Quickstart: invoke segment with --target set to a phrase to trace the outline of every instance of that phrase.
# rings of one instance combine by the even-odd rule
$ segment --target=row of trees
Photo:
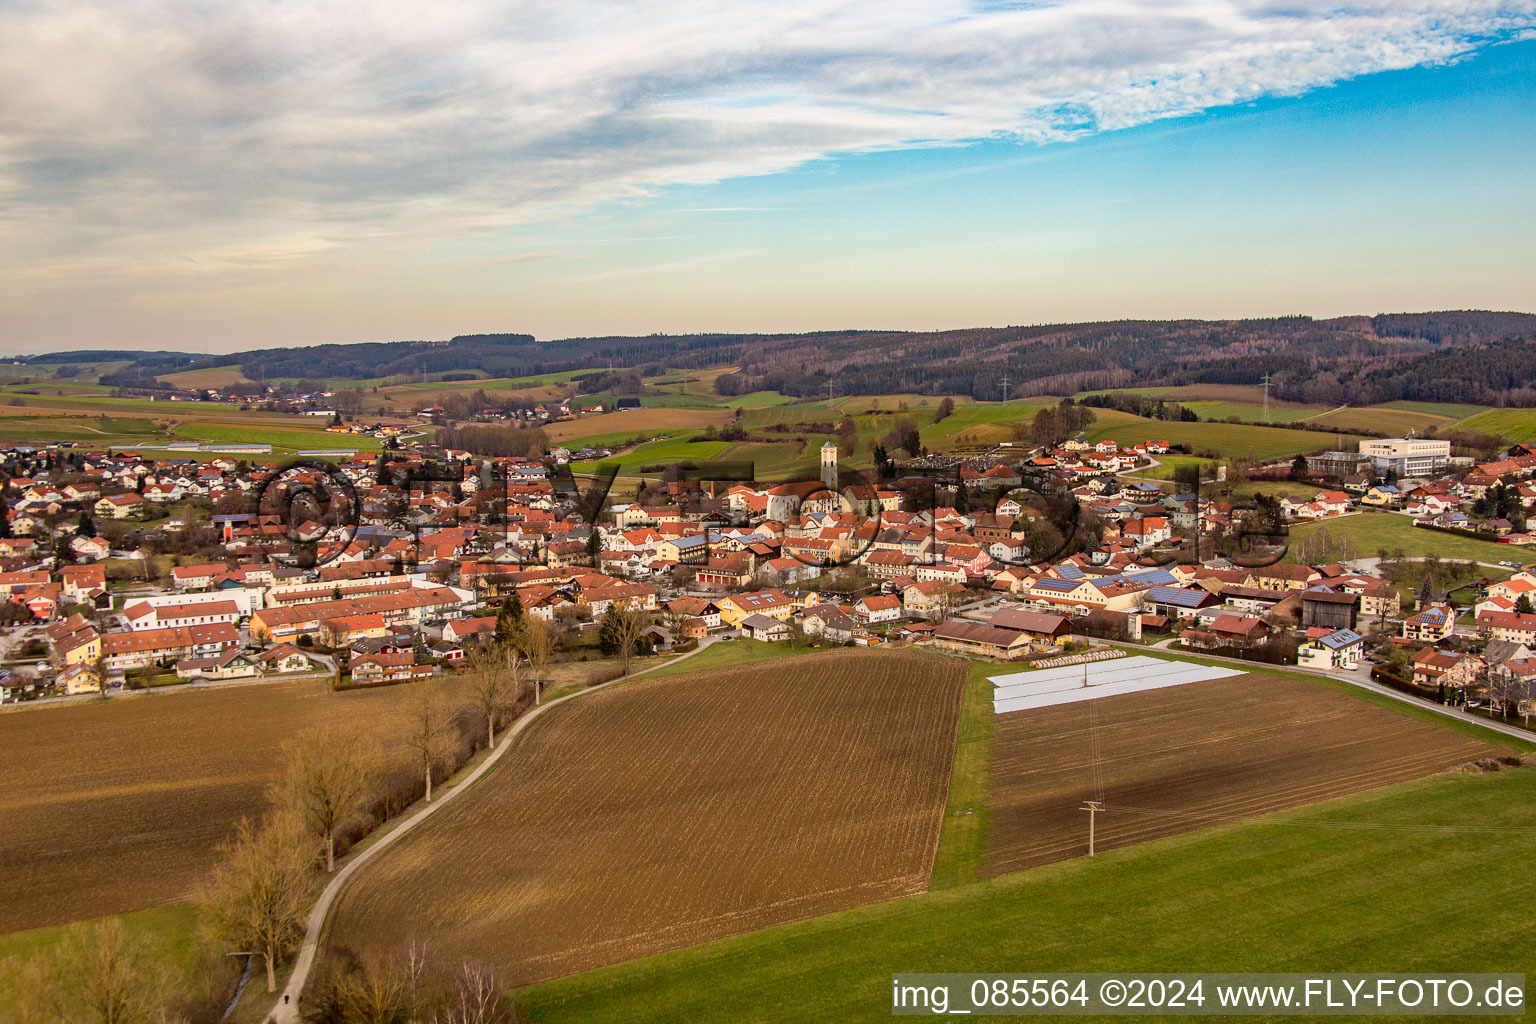
[[[445,448],[456,448],[492,457],[540,457],[547,451],[550,443],[547,435],[542,428],[521,428],[486,425],[468,425],[459,427],[439,427],[438,443]]]
[[[481,743],[493,747],[499,729],[538,696],[540,679],[554,647],[550,627],[507,602],[492,638],[472,649],[455,680],[417,683],[407,698],[396,731],[385,733],[353,724],[329,724],[306,730],[283,744],[277,776],[268,793],[268,808],[261,818],[240,820],[200,898],[198,978],[181,977],[166,949],[149,936],[129,933],[117,919],[70,929],[59,946],[29,959],[0,964],[0,990],[18,993],[18,1002],[0,1009],[0,1022],[20,1024],[84,1020],[121,1024],[164,1024],[216,1017],[218,1001],[228,991],[227,950],[249,952],[265,974],[267,992],[275,992],[277,970],[302,939],[320,873],[331,874],[345,847],[419,798],[432,801],[434,781],[457,769]],[[416,988],[408,1006],[404,988],[380,1002],[444,1024],[490,1024],[503,1014],[499,987],[482,968],[437,971],[434,985]],[[336,1024],[396,1019],[366,1012],[373,998],[396,988],[394,980],[380,990],[377,971],[350,969],[329,982],[324,993]]]

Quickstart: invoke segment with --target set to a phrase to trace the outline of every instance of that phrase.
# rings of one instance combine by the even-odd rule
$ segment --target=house
[[[1466,687],[1475,680],[1483,664],[1480,658],[1470,655],[1425,648],[1416,652],[1409,664],[1415,683],[1426,686]]]
[[[1298,649],[1298,666],[1328,671],[1337,670],[1350,671],[1357,668],[1365,643],[1364,638],[1350,629],[1340,629],[1301,645]]]
[[[661,651],[670,651],[674,642],[674,634],[663,626],[653,624],[645,629],[642,633],[642,637],[650,641],[654,650]]]
[[[1157,516],[1148,516],[1125,523],[1122,527],[1122,537],[1131,542],[1139,549],[1167,543],[1173,538],[1169,519]]]
[[[320,666],[316,660],[292,644],[280,643],[267,648],[257,659],[264,671],[280,673],[304,672],[317,670]]]
[[[1451,635],[1454,631],[1457,614],[1454,608],[1447,604],[1435,604],[1427,607],[1415,614],[1406,618],[1402,623],[1401,634],[1404,639],[1428,643],[1437,643]]]
[[[905,610],[912,615],[936,617],[945,617],[964,590],[963,586],[944,580],[930,580],[911,584],[902,590],[902,599]]]
[[[1267,639],[1269,630],[1263,621],[1255,617],[1231,614],[1222,614],[1209,624],[1208,630],[1222,644],[1244,648],[1262,645]]]
[[[895,621],[902,616],[902,602],[896,595],[873,595],[860,598],[854,605],[854,609],[865,622],[872,625],[883,622]]]
[[[739,627],[751,639],[771,642],[788,640],[790,636],[789,626],[783,621],[762,613],[753,613],[740,620]]]
[[[450,621],[443,627],[442,638],[450,642],[462,642],[468,637],[484,634],[488,636],[494,633],[497,621],[496,615]]]
[[[203,601],[152,606],[147,602],[139,602],[125,608],[123,613],[133,631],[137,631],[218,624],[225,623],[235,626],[241,617],[239,605],[234,601]]]
[[[260,666],[257,660],[236,648],[230,648],[217,655],[179,660],[176,665],[176,673],[179,678],[190,679],[202,678],[219,680],[256,677],[260,672]]]
[[[102,675],[93,664],[82,663],[69,666],[56,677],[54,685],[68,695],[92,694],[102,692]]]
[[[832,642],[846,643],[851,641],[858,626],[857,621],[838,606],[833,604],[814,605],[806,610],[800,616],[803,630],[809,636],[821,636]]]
[[[212,655],[240,644],[240,638],[234,627],[226,622],[218,624],[108,633],[101,637],[101,653],[104,665],[109,672],[150,666],[160,662],[172,663],[183,658]]]
[[[679,597],[667,602],[665,606],[668,612],[675,615],[701,619],[706,629],[718,629],[721,625],[720,607],[714,602],[705,598]]]
[[[382,613],[336,616],[321,620],[316,626],[316,638],[332,647],[343,647],[359,639],[378,638],[388,635],[389,628]]]
[[[414,665],[414,655],[409,652],[394,654],[375,654],[352,658],[348,668],[353,682],[358,685],[405,681],[434,675],[435,669],[430,665]]]
[[[1536,644],[1536,614],[1513,612],[1489,611],[1478,615],[1477,622],[1479,628],[1495,640],[1508,641],[1528,645]]]
[[[61,622],[55,623],[47,627],[46,633],[54,646],[55,660],[66,667],[93,663],[101,657],[101,639],[96,629],[78,613]]]
[[[719,609],[722,624],[729,627],[737,626],[754,613],[782,620],[787,619],[797,606],[796,601],[777,589],[771,589],[749,593],[730,595],[716,602]]]
[[[1402,493],[1396,486],[1388,485],[1377,485],[1370,488],[1360,499],[1363,504],[1380,508],[1396,508],[1402,501]]]
[[[1304,590],[1322,578],[1321,573],[1308,566],[1285,563],[1276,563],[1269,566],[1252,570],[1249,575],[1247,585],[1261,589],[1275,591]]]
[[[110,545],[104,538],[75,536],[69,541],[70,548],[78,558],[87,561],[99,561],[109,557],[111,550]]]
[[[215,579],[226,574],[229,570],[224,563],[204,563],[194,565],[176,566],[171,569],[173,586],[179,590],[203,590],[212,586]]]
[[[1328,516],[1335,516],[1342,515],[1349,507],[1350,497],[1345,491],[1330,491],[1326,492],[1320,492],[1314,496],[1313,503],[1320,506],[1324,514]]]
[[[97,501],[93,507],[94,514],[101,517],[117,520],[127,519],[141,513],[146,506],[145,500],[139,495],[134,493],[126,493],[106,496]]]
[[[67,565],[58,572],[58,576],[65,584],[65,600],[82,605],[92,599],[92,591],[106,591],[106,569],[100,565]]]

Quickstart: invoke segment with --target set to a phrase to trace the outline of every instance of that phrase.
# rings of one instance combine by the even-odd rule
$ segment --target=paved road
[[[298,1002],[316,958],[319,943],[328,914],[338,896],[352,876],[380,852],[388,848],[489,771],[514,744],[521,732],[533,721],[553,707],[595,691],[686,660],[713,645],[718,639],[711,637],[703,640],[697,648],[679,657],[618,679],[582,690],[542,705],[523,715],[504,735],[497,747],[461,782],[440,792],[432,803],[424,805],[373,844],[356,855],[330,880],[308,918],[304,940],[287,983],[279,994],[269,1018],[277,1024],[298,1024],[300,1019]]]

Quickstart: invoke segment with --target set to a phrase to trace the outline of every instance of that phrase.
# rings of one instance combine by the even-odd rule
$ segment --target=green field
[[[1528,809],[1536,802],[1536,771],[1526,769],[1489,775],[1449,774],[1206,831],[792,924],[531,987],[516,994],[536,1024],[672,1021],[836,1022],[889,1020],[890,977],[894,972],[1289,971],[1528,971],[1536,937],[1536,880],[1520,868],[1536,854]]]
[[[721,399],[720,405],[732,408],[752,409],[763,408],[791,403],[795,401],[794,397],[784,395],[776,391],[759,391],[743,395]]]
[[[1465,419],[1487,410],[1488,407],[1469,404],[1464,404],[1406,401],[1395,401],[1381,404],[1380,408],[1411,411],[1446,417],[1455,420]]]
[[[727,404],[717,397],[706,393],[692,394],[648,391],[638,396],[642,408],[722,408]],[[600,402],[610,406],[622,397],[630,397],[611,392],[598,392],[581,395],[572,404],[593,405]]]
[[[1218,464],[1212,460],[1193,456],[1179,456],[1161,455],[1155,457],[1159,465],[1146,467],[1137,470],[1130,475],[1157,480],[1171,480],[1178,469],[1190,466],[1201,466],[1204,475],[1212,477]]]
[[[930,884],[934,891],[977,881],[984,863],[990,816],[987,800],[990,784],[995,717],[992,700],[994,686],[990,681],[993,676],[1016,671],[1016,666],[976,662],[971,664],[962,696],[961,716],[957,725],[956,749],[941,834]]]
[[[177,964],[188,971],[193,961],[197,919],[196,903],[182,902],[119,915],[126,929],[132,935],[152,935],[166,946]],[[45,950],[60,942],[69,926],[59,925],[0,935],[0,962],[11,956],[29,957]]]
[[[161,443],[178,439],[164,433],[151,420],[132,417],[50,417],[0,417],[0,439],[15,443],[38,443],[73,441],[93,447],[104,447],[134,442]]]
[[[1513,442],[1527,442],[1536,441],[1536,409],[1490,409],[1456,423],[1455,429],[1499,436]]]
[[[1351,407],[1324,415],[1308,421],[1309,425],[1323,429],[1345,431],[1369,431],[1396,437],[1406,436],[1410,433],[1420,435],[1449,426],[1455,421],[1449,417],[1420,411],[1374,407]]]
[[[840,411],[827,401],[796,402],[747,409],[743,414],[742,423],[748,430],[769,426],[792,426],[803,423],[836,423],[841,417]]]
[[[957,405],[950,416],[933,424],[931,412],[916,416],[923,442],[931,447],[940,447],[953,444],[992,444],[1013,439],[1015,424],[1031,422],[1039,409],[1056,401],[1051,398],[1041,397],[1011,401],[1007,403],[982,403]]]
[[[736,462],[751,461],[754,465],[754,475],[758,480],[781,481],[819,472],[819,440],[807,444],[803,451],[793,437],[779,443],[761,443],[749,442],[733,444],[720,455],[721,461]]]
[[[328,433],[324,430],[291,429],[264,423],[243,424],[205,421],[192,421],[178,426],[176,433],[179,437],[210,443],[236,443],[247,442],[270,443],[275,451],[318,448],[348,449],[355,448],[360,451],[376,452],[382,449],[377,439],[357,434]],[[316,418],[316,422],[324,423],[324,419]]]
[[[1357,557],[1374,557],[1380,547],[1393,551],[1401,548],[1408,557],[1425,557],[1431,555],[1444,559],[1470,560],[1493,563],[1505,560],[1524,560],[1530,557],[1530,549],[1418,528],[1405,516],[1382,512],[1365,512],[1358,515],[1291,526],[1289,532],[1293,550],[1302,538],[1325,528],[1334,539],[1348,538],[1353,542]]]
[[[665,440],[646,441],[630,450],[609,458],[588,462],[574,462],[570,464],[573,472],[594,470],[598,466],[618,463],[622,471],[638,470],[644,467],[661,466],[687,461],[703,462],[717,458],[732,445],[728,442],[690,440],[702,431],[686,431],[687,437],[672,437]]]
[[[818,649],[786,642],[772,643],[741,638],[735,640],[716,642],[705,650],[676,664],[657,669],[647,674],[653,676],[718,669],[810,653]]]
[[[1274,460],[1305,452],[1354,445],[1359,439],[1330,433],[1239,424],[1150,420],[1110,410],[1095,410],[1097,418],[1088,435],[1089,440],[1109,439],[1127,445],[1151,439],[1167,440],[1171,444],[1183,444],[1196,451],[1208,449],[1225,458],[1255,458],[1261,461]]]
[[[1261,404],[1213,401],[1181,401],[1181,405],[1192,410],[1203,420],[1222,421],[1235,416],[1241,421],[1262,424],[1267,423],[1287,423],[1315,416],[1328,411],[1325,407],[1295,406],[1282,403],[1272,403],[1268,410]]]

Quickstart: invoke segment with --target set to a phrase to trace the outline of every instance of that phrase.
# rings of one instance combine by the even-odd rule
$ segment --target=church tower
[[[821,471],[820,478],[823,485],[830,491],[836,493],[838,489],[838,450],[836,442],[830,441],[825,442],[820,451],[821,463]]]

